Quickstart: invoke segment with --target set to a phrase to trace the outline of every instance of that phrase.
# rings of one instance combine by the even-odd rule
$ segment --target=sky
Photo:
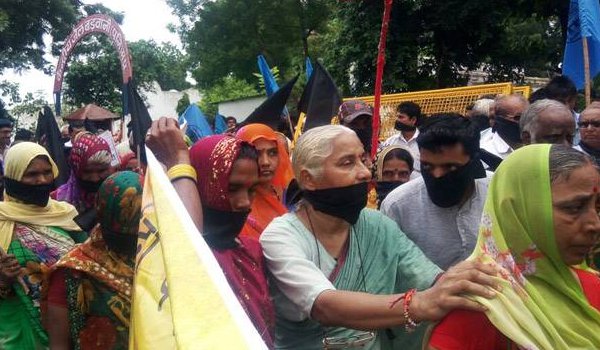
[[[173,15],[165,0],[84,0],[84,4],[100,3],[114,11],[123,12],[124,16],[123,23],[121,27],[127,41],[135,41],[143,39],[148,40],[153,39],[158,43],[165,42],[169,42],[181,48],[181,42],[176,34],[169,32],[166,26],[170,23],[178,23],[178,18]],[[38,70],[28,70],[18,74],[11,70],[6,70],[0,78],[19,83],[20,87],[20,93],[22,97],[29,92],[42,91],[48,102],[52,102],[52,92],[54,76],[49,76]],[[59,57],[46,56],[46,58],[55,65]]]

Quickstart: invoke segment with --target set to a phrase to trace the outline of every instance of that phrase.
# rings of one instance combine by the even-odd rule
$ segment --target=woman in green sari
[[[274,281],[273,295],[277,316],[275,347],[279,349],[337,349],[359,347],[363,349],[403,349],[420,348],[421,335],[418,331],[408,336],[403,328],[413,332],[421,321],[439,320],[450,310],[456,308],[483,310],[475,303],[462,297],[462,293],[471,293],[485,297],[493,297],[488,288],[496,269],[476,262],[459,263],[444,274],[405,236],[394,222],[377,211],[365,209],[370,171],[365,165],[367,156],[359,139],[353,131],[341,125],[313,128],[301,136],[294,150],[293,161],[294,172],[303,192],[303,200],[296,211],[275,219],[262,234],[260,240],[269,269]]]
[[[46,150],[38,144],[27,142],[22,142],[10,148],[5,159],[5,201],[0,203],[0,349],[42,349],[48,347],[48,339],[40,319],[40,305],[42,286],[49,267],[70,250],[75,243],[68,232],[81,233],[79,228],[73,220],[77,213],[74,207],[67,203],[55,201],[49,198],[52,184],[58,173],[58,169]]]
[[[491,183],[480,226],[477,246],[469,259],[491,262],[500,268],[498,297],[492,300],[471,296],[489,310],[484,313],[455,310],[436,326],[429,342],[429,349],[442,350],[495,349],[600,349],[600,279],[597,273],[587,267],[583,262],[600,236],[600,219],[596,208],[600,197],[600,174],[593,160],[583,153],[562,145],[532,145],[517,150],[501,163]]]
[[[99,349],[106,350],[127,349],[129,344],[129,326],[135,257],[141,212],[142,190],[141,175],[130,171],[123,171],[110,176],[100,185],[96,207],[98,223],[91,233],[88,241],[71,250],[54,265],[50,279],[48,297],[48,318],[53,321],[48,327],[51,349]]]

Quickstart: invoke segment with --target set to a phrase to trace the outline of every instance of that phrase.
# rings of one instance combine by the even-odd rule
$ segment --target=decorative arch
[[[133,74],[132,70],[131,59],[127,43],[118,23],[112,17],[102,14],[95,14],[82,19],[74,28],[65,41],[56,69],[53,92],[55,96],[55,108],[57,116],[61,114],[61,93],[64,75],[67,64],[73,50],[78,43],[85,37],[91,34],[98,33],[104,34],[109,37],[111,43],[118,54],[122,71],[123,85],[123,99],[124,103],[123,110],[125,115],[128,111],[128,107],[125,87],[129,82]]]

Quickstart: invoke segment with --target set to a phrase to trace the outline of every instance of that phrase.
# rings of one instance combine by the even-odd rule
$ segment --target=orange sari
[[[243,229],[241,235],[258,239],[263,231],[274,218],[286,214],[288,211],[282,201],[282,196],[290,182],[294,178],[290,158],[283,141],[277,136],[276,132],[267,125],[255,123],[244,126],[236,133],[236,138],[252,144],[259,139],[263,139],[276,142],[279,156],[279,164],[270,185],[271,189],[262,187],[257,190],[256,195],[253,201],[251,212]]]

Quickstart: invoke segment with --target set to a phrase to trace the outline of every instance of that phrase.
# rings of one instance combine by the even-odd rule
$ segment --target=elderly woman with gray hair
[[[468,292],[486,298],[493,298],[495,268],[476,262],[459,263],[444,274],[404,234],[393,221],[376,211],[365,208],[367,197],[367,184],[371,177],[369,169],[365,165],[367,156],[355,132],[343,126],[324,126],[309,130],[299,140],[294,151],[293,166],[296,177],[305,196],[295,211],[274,220],[266,229],[260,239],[270,272],[274,281],[273,296],[277,314],[276,349],[338,349],[359,347],[365,349],[420,348],[421,332],[410,333],[419,327],[420,322],[440,320],[451,310],[458,308],[479,311],[486,309],[462,296]]]

